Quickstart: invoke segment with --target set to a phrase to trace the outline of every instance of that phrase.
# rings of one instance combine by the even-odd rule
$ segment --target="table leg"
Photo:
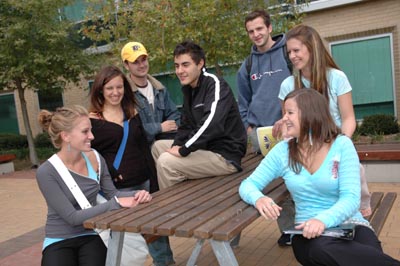
[[[230,244],[230,241],[223,241],[209,240],[215,255],[216,255],[218,262],[220,266],[237,266],[239,265],[237,261],[234,253]]]
[[[189,266],[195,266],[196,261],[199,255],[205,240],[203,239],[198,239],[190,257],[186,265]]]
[[[106,262],[106,266],[119,266],[121,262],[122,250],[125,232],[123,232],[111,231],[109,240],[108,241],[108,246]]]

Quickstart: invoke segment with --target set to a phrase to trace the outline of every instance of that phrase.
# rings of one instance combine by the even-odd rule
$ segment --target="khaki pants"
[[[159,140],[154,143],[152,147],[152,154],[156,164],[158,180],[160,190],[171,186],[188,179],[197,179],[206,177],[223,175],[238,172],[235,166],[226,161],[220,154],[205,150],[198,150],[189,154],[187,157],[177,157],[165,151],[170,148],[173,142],[172,140]]]

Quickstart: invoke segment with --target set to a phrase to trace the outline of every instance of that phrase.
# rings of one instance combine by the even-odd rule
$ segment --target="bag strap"
[[[93,207],[92,206],[88,201],[87,199],[79,187],[67,168],[57,154],[52,155],[48,160],[55,168],[71,192],[81,208],[81,209],[85,209]]]
[[[123,134],[123,138],[120,144],[117,154],[113,163],[114,168],[118,170],[119,167],[122,159],[123,154],[125,150],[127,140],[129,132],[129,124],[128,120],[125,120],[123,124],[123,128],[124,132]]]

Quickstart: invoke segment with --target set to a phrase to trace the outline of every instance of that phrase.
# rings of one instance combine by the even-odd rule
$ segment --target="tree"
[[[34,166],[38,166],[39,162],[36,153],[25,100],[24,92],[28,89],[43,90],[63,90],[67,82],[77,82],[82,74],[91,70],[89,55],[84,54],[83,50],[79,48],[74,40],[71,28],[71,23],[59,20],[59,9],[71,3],[71,0],[1,0],[0,5],[0,87],[18,91],[29,148],[30,160]]]
[[[275,33],[284,32],[300,21],[302,15],[298,12],[298,8],[293,5],[293,0],[272,0],[268,1],[260,0],[247,1],[237,0],[163,0],[141,1],[118,1],[112,0],[102,1],[103,6],[96,0],[91,0],[92,4],[89,8],[88,20],[92,23],[82,29],[84,35],[96,41],[104,41],[114,44],[114,49],[119,50],[127,40],[135,40],[143,43],[151,54],[150,60],[154,61],[151,69],[156,72],[170,71],[172,67],[172,52],[176,44],[186,39],[190,39],[200,44],[207,53],[207,66],[215,66],[219,73],[221,65],[241,62],[249,53],[251,45],[244,28],[244,18],[248,12],[257,7],[267,9],[272,16]]]

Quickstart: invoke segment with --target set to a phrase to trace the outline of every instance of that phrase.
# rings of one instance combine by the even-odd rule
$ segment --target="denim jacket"
[[[152,84],[154,91],[154,112],[150,105],[145,96],[140,93],[136,85],[130,79],[131,86],[136,98],[138,106],[138,112],[142,121],[145,130],[147,135],[147,139],[149,143],[153,143],[157,134],[161,133],[161,123],[167,120],[175,120],[178,126],[180,123],[180,113],[177,109],[175,103],[171,99],[169,94],[167,90],[162,83],[150,75],[148,75],[148,81]]]

